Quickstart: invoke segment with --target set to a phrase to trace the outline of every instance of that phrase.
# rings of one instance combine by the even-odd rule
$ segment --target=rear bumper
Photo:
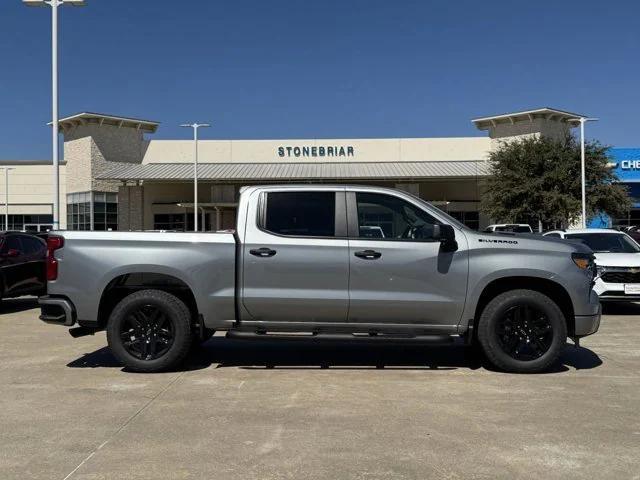
[[[72,327],[76,321],[76,313],[73,305],[68,299],[57,297],[44,296],[37,299],[41,309],[41,314],[39,318],[46,323],[55,324]]]
[[[599,306],[597,314],[591,315],[585,315],[575,316],[575,328],[574,335],[577,337],[582,337],[587,336],[593,334],[597,332],[599,328],[601,317],[601,306]]]

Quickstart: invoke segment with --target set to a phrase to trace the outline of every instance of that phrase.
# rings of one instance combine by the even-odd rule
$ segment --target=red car
[[[10,297],[16,297],[24,295],[39,295],[44,293],[46,289],[46,260],[47,246],[44,240],[34,235],[16,232],[1,232],[0,237],[0,299]]]

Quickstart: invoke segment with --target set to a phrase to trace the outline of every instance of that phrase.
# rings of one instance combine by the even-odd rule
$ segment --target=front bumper
[[[597,278],[593,289],[598,294],[600,301],[607,302],[612,302],[616,301],[621,302],[625,302],[640,301],[640,294],[625,294],[624,288],[625,284],[621,283],[606,282],[601,279],[603,278]]]
[[[39,318],[46,323],[56,324],[70,327],[73,326],[76,321],[76,313],[73,305],[67,298],[44,296],[37,299],[41,309],[41,314]]]
[[[601,313],[602,309],[600,305],[597,313],[593,315],[576,315],[574,318],[575,329],[574,330],[574,337],[582,337],[587,336],[593,334],[597,332],[599,328],[601,317]]]

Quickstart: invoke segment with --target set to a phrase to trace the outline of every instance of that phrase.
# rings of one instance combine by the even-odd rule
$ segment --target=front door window
[[[358,218],[359,238],[370,238],[401,241],[425,240],[433,237],[434,226],[440,223],[429,214],[401,198],[383,194],[368,193],[358,192],[356,196]]]

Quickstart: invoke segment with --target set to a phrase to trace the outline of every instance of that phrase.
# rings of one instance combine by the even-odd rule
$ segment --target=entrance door
[[[242,255],[243,266],[242,291],[243,305],[251,317],[245,319],[269,322],[346,322],[348,306],[348,287],[349,265],[344,192],[320,187],[314,190],[269,190],[260,194],[259,202],[252,200],[249,205]]]
[[[456,252],[440,252],[440,242],[433,238],[434,226],[442,223],[420,206],[393,194],[361,192],[347,192],[349,215],[350,304],[348,321],[366,323],[422,324],[446,329],[458,324],[463,311],[466,295],[468,268],[468,258],[465,236],[456,229],[456,239],[461,248]]]

